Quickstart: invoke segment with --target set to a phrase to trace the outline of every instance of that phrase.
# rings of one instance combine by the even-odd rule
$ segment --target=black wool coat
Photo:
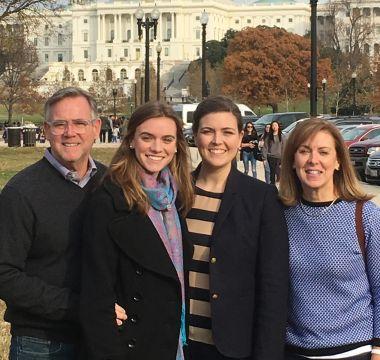
[[[213,340],[219,352],[228,357],[235,358],[248,358],[254,360],[283,360],[287,311],[288,279],[288,234],[282,206],[279,200],[276,187],[247,176],[232,167],[228,178],[220,207],[210,240],[210,294]],[[201,170],[199,166],[194,175],[195,179]]]
[[[175,360],[179,338],[181,311],[181,287],[176,271],[160,237],[148,216],[128,209],[121,189],[108,180],[93,195],[90,201],[85,222],[83,254],[83,266],[80,317],[83,330],[88,359],[95,360]],[[184,257],[184,267],[192,258],[193,247],[187,240],[186,226],[182,226]],[[116,324],[114,305],[116,302],[126,310],[129,319],[119,328]]]

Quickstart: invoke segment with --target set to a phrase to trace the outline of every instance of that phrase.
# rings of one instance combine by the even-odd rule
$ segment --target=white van
[[[193,115],[199,103],[185,104],[180,103],[182,104],[176,104],[172,105],[173,109],[182,120],[184,125],[184,128],[189,128],[192,126],[193,120]],[[255,116],[257,115],[246,105],[244,104],[237,104],[242,115],[243,116],[248,116],[246,115]]]

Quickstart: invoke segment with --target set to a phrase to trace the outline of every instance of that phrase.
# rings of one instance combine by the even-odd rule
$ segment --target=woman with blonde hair
[[[312,119],[303,122],[296,127],[289,137],[283,154],[279,195],[287,207],[285,214],[289,232],[290,250],[290,295],[286,341],[286,360],[325,359],[380,360],[380,262],[378,254],[380,246],[380,210],[361,189],[350,161],[348,153],[338,129],[329,122],[318,119]]]
[[[155,359],[184,360],[183,348],[186,343],[186,312],[185,289],[186,277],[184,269],[192,254],[192,246],[187,240],[187,232],[179,213],[184,216],[194,203],[187,145],[182,133],[182,125],[171,107],[159,102],[144,104],[134,112],[129,121],[127,131],[122,143],[115,155],[102,185],[91,197],[84,226],[83,283],[81,298],[81,319],[84,332],[88,359],[132,359],[151,360]],[[127,310],[128,318],[120,327],[115,325],[114,302]]]

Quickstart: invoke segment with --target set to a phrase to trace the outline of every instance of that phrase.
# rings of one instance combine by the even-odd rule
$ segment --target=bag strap
[[[363,224],[363,209],[364,201],[360,200],[356,202],[355,215],[355,222],[356,232],[359,244],[365,263],[366,263],[366,257],[365,240],[365,236]]]

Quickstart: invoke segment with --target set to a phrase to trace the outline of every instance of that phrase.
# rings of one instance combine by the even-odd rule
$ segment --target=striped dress
[[[222,194],[209,192],[196,187],[195,191],[196,195],[194,205],[192,209],[189,213],[186,220],[191,239],[194,245],[194,254],[189,273],[190,314],[190,319],[189,338],[191,340],[212,345],[214,344],[212,334],[210,301],[209,280],[209,262],[214,260],[210,258],[210,240],[214,225],[221,203]]]

